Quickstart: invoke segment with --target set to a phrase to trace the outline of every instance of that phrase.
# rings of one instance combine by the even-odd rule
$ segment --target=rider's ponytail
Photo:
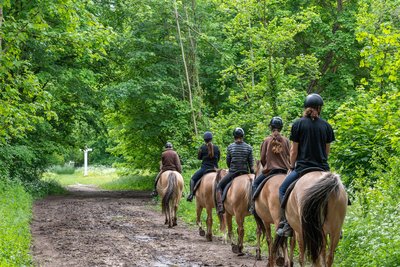
[[[214,156],[214,148],[212,143],[211,141],[207,143],[208,154],[209,158],[213,158]]]
[[[307,117],[312,119],[313,120],[314,120],[319,117],[320,112],[320,108],[316,109],[312,107],[308,107],[304,110],[303,115],[303,117]]]
[[[283,140],[281,135],[278,129],[274,129],[272,135],[273,138],[271,142],[272,148],[272,152],[276,154],[280,154],[283,150],[282,143]]]

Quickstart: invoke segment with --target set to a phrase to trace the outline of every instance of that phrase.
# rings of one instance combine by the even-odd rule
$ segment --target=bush
[[[32,260],[30,254],[30,245],[31,239],[29,223],[32,217],[32,198],[29,193],[25,191],[24,187],[20,184],[16,182],[12,182],[4,179],[0,179],[0,260],[0,266],[24,266],[31,265]]]

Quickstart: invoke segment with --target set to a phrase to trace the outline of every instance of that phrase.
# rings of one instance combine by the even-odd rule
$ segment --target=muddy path
[[[101,191],[91,186],[77,185],[69,188],[70,194],[63,196],[53,196],[36,202],[34,206],[34,217],[31,225],[33,242],[32,253],[36,266],[49,266],[53,267],[66,266],[266,266],[266,260],[255,262],[254,248],[245,247],[246,255],[239,257],[232,253],[229,245],[222,244],[221,238],[214,238],[214,242],[207,242],[204,237],[200,237],[196,228],[187,225],[178,219],[178,227],[169,230],[164,224],[164,219],[160,212],[155,209],[156,203],[150,198],[148,192],[119,192]]]

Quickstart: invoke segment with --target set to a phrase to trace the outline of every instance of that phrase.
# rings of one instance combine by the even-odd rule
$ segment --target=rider
[[[203,161],[200,169],[192,176],[190,183],[190,193],[187,198],[187,201],[192,201],[193,197],[193,191],[194,187],[199,180],[207,171],[211,170],[215,171],[218,167],[218,163],[220,159],[220,152],[219,147],[211,143],[213,137],[211,132],[208,131],[204,133],[204,139],[205,143],[199,148],[198,153],[198,159]]]
[[[157,196],[158,194],[156,189],[159,178],[163,172],[170,170],[171,171],[176,171],[180,173],[182,173],[182,169],[179,157],[177,153],[173,149],[173,145],[169,142],[168,141],[165,145],[165,151],[162,153],[161,158],[160,171],[156,177],[154,187],[154,189],[152,193],[152,196]]]
[[[243,141],[244,135],[244,130],[241,128],[236,128],[233,132],[234,139],[234,143],[230,144],[227,149],[227,153],[226,162],[229,169],[228,174],[223,177],[217,186],[216,196],[217,206],[217,210],[218,214],[223,214],[224,210],[222,200],[222,193],[226,185],[236,177],[242,174],[249,173],[255,173],[253,168],[254,162],[252,150],[252,147]]]
[[[275,174],[282,173],[286,174],[290,167],[290,140],[280,134],[280,132],[283,127],[283,120],[279,117],[273,117],[269,124],[272,134],[265,138],[265,139],[261,146],[260,158],[263,169],[260,175],[254,180],[252,188],[252,200],[250,212],[254,214],[255,208],[254,203],[255,199],[254,196],[255,192],[260,184],[269,176]]]
[[[329,166],[327,161],[330,150],[330,143],[335,140],[334,133],[331,125],[321,118],[320,115],[323,104],[323,100],[321,96],[317,94],[309,94],[304,101],[304,108],[303,117],[295,121],[292,125],[290,139],[292,143],[290,154],[291,171],[279,188],[279,196],[281,203],[284,198],[287,189],[291,183],[298,179],[301,172],[308,168],[317,167],[329,172]],[[284,209],[283,211],[282,220],[278,227],[277,234],[280,236],[291,236],[293,232],[285,217]]]

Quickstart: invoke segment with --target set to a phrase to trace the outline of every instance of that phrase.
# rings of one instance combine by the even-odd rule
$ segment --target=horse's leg
[[[201,215],[203,208],[204,207],[200,206],[197,202],[196,211],[196,224],[198,225],[199,229],[199,234],[200,236],[204,236],[205,235],[205,231],[202,229],[201,220]]]
[[[212,241],[212,226],[213,222],[212,215],[212,208],[208,208],[207,210],[206,208],[207,214],[207,222],[206,220],[207,226],[207,233],[206,237],[207,241]]]
[[[244,231],[244,217],[234,217],[236,218],[236,222],[238,227],[237,226],[238,242],[237,246],[238,248],[238,256],[240,256],[244,255],[243,251],[243,247]]]
[[[292,267],[294,266],[294,262],[293,260],[294,256],[294,252],[296,241],[296,236],[295,233],[291,239],[290,237],[290,246],[289,263],[288,262],[287,266]]]
[[[267,266],[272,267],[274,266],[274,259],[272,251],[272,245],[273,243],[271,231],[271,226],[268,222],[267,224],[264,224],[266,231],[266,239],[268,247],[268,261]]]
[[[296,236],[297,240],[298,238],[299,254],[299,263],[301,267],[305,266],[304,265],[304,260],[305,256],[304,245],[302,238],[300,236]]]
[[[257,223],[257,241],[256,258],[257,260],[261,260],[261,244],[262,228],[259,223],[260,222],[256,221]]]
[[[230,243],[232,244],[232,215],[231,215],[226,212],[225,213],[225,219],[226,225],[228,229],[227,234],[229,242]],[[226,241],[226,236],[225,239]]]
[[[178,201],[179,197],[175,202],[173,212],[173,226],[177,226],[177,217],[178,203],[179,199]]]
[[[329,253],[327,260],[327,264],[326,262],[327,267],[331,267],[333,265],[334,257],[334,253],[339,241],[340,237],[340,228],[339,231],[335,233],[330,235]]]

